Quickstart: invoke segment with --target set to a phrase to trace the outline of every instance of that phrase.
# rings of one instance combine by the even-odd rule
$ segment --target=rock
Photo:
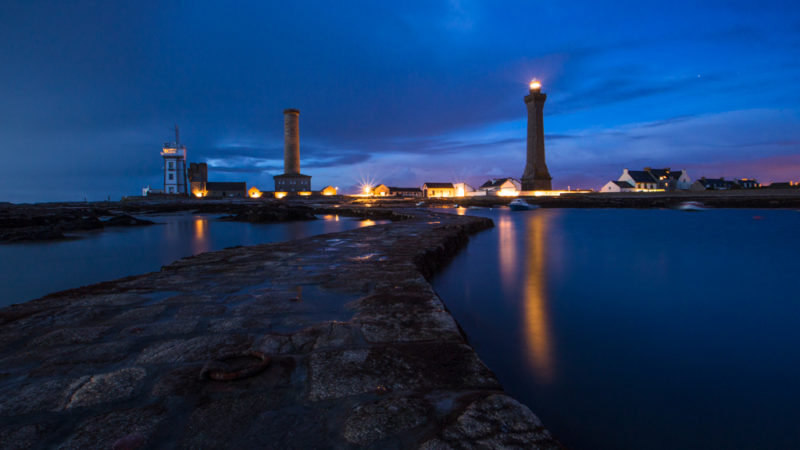
[[[107,227],[130,226],[136,226],[151,225],[156,223],[149,220],[136,218],[126,214],[114,216],[106,220],[102,221],[102,226]]]
[[[107,402],[123,400],[130,398],[138,389],[141,385],[142,381],[146,375],[146,371],[142,368],[134,367],[119,370],[111,373],[96,375],[92,376],[73,393],[69,399],[65,409],[67,409]]]
[[[103,415],[92,417],[80,423],[75,430],[58,449],[62,450],[105,449],[112,448],[116,445],[140,445],[135,449],[149,444],[154,445],[151,438],[158,424],[162,419],[165,411],[162,407],[152,406],[111,412]]]
[[[459,342],[462,338],[458,327],[450,314],[442,310],[432,310],[412,311],[396,311],[377,313],[358,314],[353,320],[361,324],[361,330],[366,340],[373,343],[424,341],[430,340]]]
[[[457,419],[454,423],[445,428],[440,438],[448,445],[457,448],[521,448],[544,449],[558,449],[562,448],[544,427],[539,419],[526,407],[515,400],[503,394],[496,394],[485,397],[470,404]]]
[[[332,399],[384,389],[392,391],[451,389],[500,389],[498,381],[468,346],[461,344],[425,343],[421,344],[397,344],[390,346],[356,350],[323,351],[313,352],[309,362],[310,384],[309,395],[310,400]]]
[[[0,396],[0,416],[15,416],[29,413],[62,410],[65,401],[74,390],[73,386],[81,384],[87,379],[83,377],[78,379],[66,379],[32,380],[25,384],[3,392]]]
[[[111,328],[103,325],[98,327],[74,328],[66,328],[54,331],[33,340],[30,345],[35,346],[52,346],[59,345],[82,344],[98,340],[104,334]]]
[[[137,360],[137,364],[152,364],[175,363],[204,361],[217,359],[219,355],[245,350],[251,346],[252,338],[246,335],[210,335],[181,340],[171,340],[153,345],[143,350]]]
[[[112,450],[133,450],[137,449],[141,447],[146,443],[147,437],[140,433],[133,433],[116,440],[112,446]]]
[[[347,418],[343,434],[347,441],[353,444],[366,445],[385,438],[402,434],[407,431],[426,423],[429,419],[428,414],[432,408],[426,401],[417,398],[399,397],[392,397],[356,407]]]
[[[18,426],[7,426],[0,429],[0,443],[4,450],[24,450],[39,447],[46,438],[48,433],[52,432],[55,427],[53,424],[41,423],[28,425]]]

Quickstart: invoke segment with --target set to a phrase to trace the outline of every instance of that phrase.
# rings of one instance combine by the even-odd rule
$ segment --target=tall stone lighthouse
[[[522,191],[543,190],[552,190],[551,178],[545,160],[545,153],[543,119],[543,109],[547,95],[541,92],[541,83],[535,80],[530,83],[530,93],[524,99],[528,113],[527,136],[527,152],[526,165],[521,179]]]
[[[292,193],[301,192],[306,192],[310,193],[311,187],[311,176],[305,175],[300,172],[299,127],[299,110],[295,109],[286,109],[284,112],[284,173],[273,177],[275,184],[275,192],[282,192]]]

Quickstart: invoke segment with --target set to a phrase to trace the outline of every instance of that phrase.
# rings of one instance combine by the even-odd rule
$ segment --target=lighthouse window
[[[174,170],[175,168],[175,163],[174,161],[170,161],[169,164],[169,168],[170,170]]]
[[[168,179],[171,180],[175,179],[174,178],[174,174],[173,173],[169,173],[168,175]]]

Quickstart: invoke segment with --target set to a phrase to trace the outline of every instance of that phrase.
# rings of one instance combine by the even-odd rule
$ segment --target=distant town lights
[[[541,82],[538,80],[535,79],[531,81],[529,86],[531,91],[539,91],[541,88]]]

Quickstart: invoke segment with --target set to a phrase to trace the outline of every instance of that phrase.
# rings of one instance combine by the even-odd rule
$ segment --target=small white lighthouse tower
[[[162,150],[161,155],[164,159],[164,192],[168,194],[187,194],[186,161],[186,148],[180,144],[178,127],[176,124],[175,129],[175,143],[165,143]]]

